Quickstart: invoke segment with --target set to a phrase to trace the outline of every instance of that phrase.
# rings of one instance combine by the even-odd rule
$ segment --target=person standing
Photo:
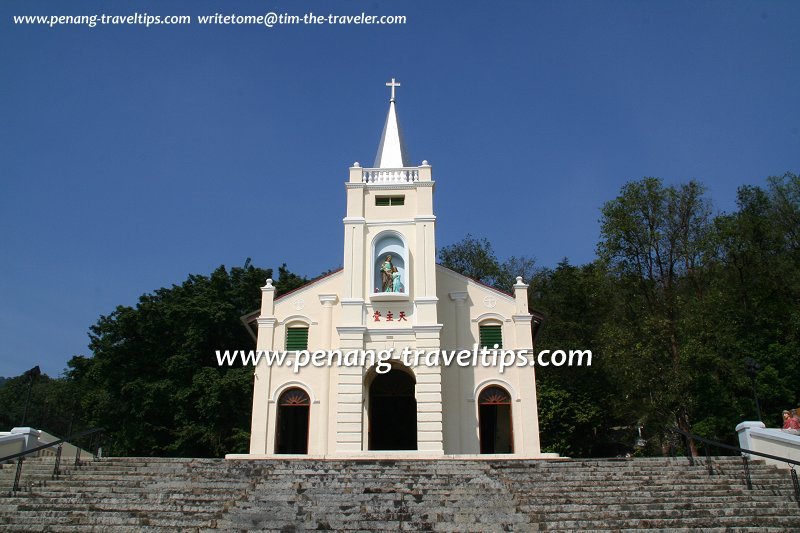
[[[783,424],[782,431],[795,435],[800,435],[800,423],[797,419],[792,417],[792,414],[787,410],[782,411],[783,420]]]

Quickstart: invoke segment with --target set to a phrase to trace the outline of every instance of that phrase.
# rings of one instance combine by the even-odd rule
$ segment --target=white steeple
[[[391,88],[390,106],[375,160],[374,168],[402,168],[408,166],[408,161],[402,135],[396,113],[395,98],[395,88],[401,85],[393,79],[385,85]]]

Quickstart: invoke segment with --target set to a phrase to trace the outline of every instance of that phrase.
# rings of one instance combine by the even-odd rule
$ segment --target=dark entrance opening
[[[480,452],[486,454],[513,453],[513,437],[511,411],[511,397],[506,390],[498,386],[491,386],[484,389],[479,396]]]
[[[310,401],[308,394],[300,388],[291,388],[281,394],[278,401],[277,412],[276,454],[307,454],[308,448]]]
[[[415,396],[415,382],[412,376],[401,370],[393,369],[385,374],[377,374],[370,385],[369,392],[369,450],[417,450],[417,412]]]

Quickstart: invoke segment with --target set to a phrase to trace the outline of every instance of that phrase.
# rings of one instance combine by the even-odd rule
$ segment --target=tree
[[[29,408],[25,425],[47,431],[54,435],[65,436],[81,429],[78,391],[73,383],[64,378],[52,378],[44,374],[32,383]],[[12,378],[7,378],[0,388],[0,428],[8,429],[21,425],[28,395],[29,377],[25,374]]]
[[[438,253],[440,264],[463,275],[486,284],[493,285],[500,274],[500,265],[490,242],[485,238],[477,239],[468,234],[460,242],[441,248]]]
[[[535,302],[536,309],[545,315],[545,323],[536,346],[536,350],[591,349],[593,354],[592,366],[586,367],[540,367],[536,369],[537,393],[542,449],[572,456],[595,457],[621,454],[627,452],[631,446],[619,440],[624,437],[631,444],[634,438],[627,434],[622,435],[608,428],[624,425],[616,416],[614,407],[616,395],[599,341],[606,317],[611,314],[610,307],[614,305],[614,287],[599,262],[575,267],[564,258],[555,269],[542,269],[533,281],[537,295]]]
[[[468,233],[462,240],[454,244],[441,248],[438,253],[438,258],[441,265],[461,274],[505,292],[510,291],[518,276],[522,276],[525,281],[529,282],[536,273],[535,260],[528,256],[513,256],[501,263],[498,259],[490,242],[485,238],[477,239]]]
[[[704,267],[710,253],[710,205],[700,184],[693,181],[682,185],[665,187],[659,179],[647,178],[626,184],[617,198],[602,207],[601,230],[602,240],[598,247],[599,255],[614,275],[626,297],[627,307],[606,330],[610,356],[620,359],[619,381],[628,395],[641,399],[632,411],[642,420],[649,419],[655,425],[669,425],[670,418],[683,430],[691,430],[690,413],[695,406],[693,397],[688,393],[693,377],[694,367],[689,361],[701,346],[692,345],[685,329],[687,314],[694,300],[702,298],[705,286]],[[625,362],[636,356],[641,364],[630,365]]]
[[[252,342],[240,321],[241,316],[260,306],[261,287],[273,271],[248,266],[244,268],[218,268],[210,276],[192,275],[182,284],[143,295],[135,307],[120,306],[110,315],[101,317],[90,331],[92,358],[77,356],[70,361],[68,377],[82,389],[82,404],[90,424],[107,428],[111,436],[111,454],[201,456],[219,456],[225,453],[246,451],[248,442],[252,395],[253,368],[218,368],[214,350],[250,349]],[[306,282],[305,278],[294,275],[283,264],[276,286],[281,294]]]
[[[715,221],[715,236],[718,253],[708,299],[713,341],[726,355],[730,366],[728,396],[733,397],[728,409],[738,413],[740,419],[753,417],[754,409],[750,383],[745,371],[745,359],[752,357],[761,364],[762,370],[758,376],[758,392],[767,424],[780,421],[780,411],[788,407],[796,407],[800,401],[796,384],[800,379],[800,363],[796,354],[800,352],[800,314],[797,303],[800,299],[800,259],[796,224],[800,210],[800,180],[794,174],[768,178],[768,189],[746,186],[739,189],[737,199],[738,211],[718,216]],[[703,391],[711,404],[718,396]]]

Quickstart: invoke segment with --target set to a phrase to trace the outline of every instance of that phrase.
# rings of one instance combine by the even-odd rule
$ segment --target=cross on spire
[[[388,82],[384,85],[391,88],[391,96],[390,101],[395,101],[395,89],[396,87],[400,87],[401,85],[400,83],[395,81],[395,78],[392,78],[390,82]]]

